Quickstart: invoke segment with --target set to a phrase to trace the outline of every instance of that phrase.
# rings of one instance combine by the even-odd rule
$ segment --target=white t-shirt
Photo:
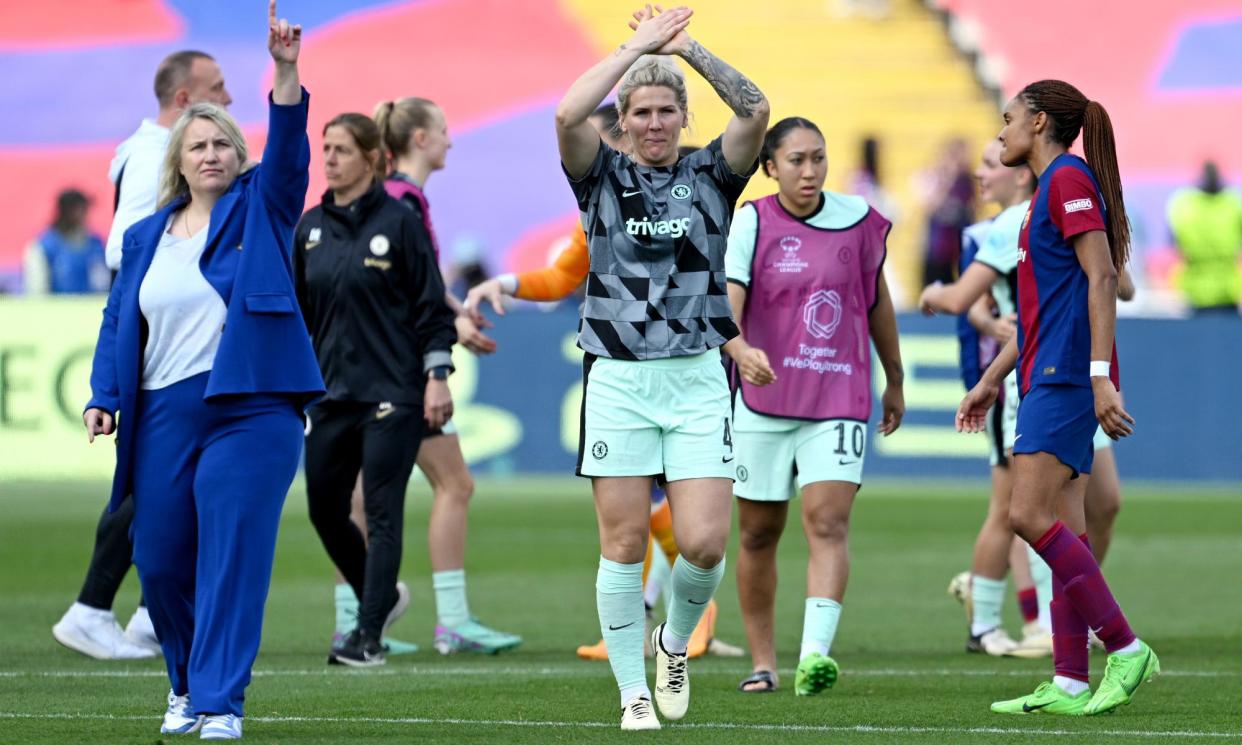
[[[120,197],[106,243],[106,262],[109,269],[116,270],[120,267],[124,232],[137,221],[154,213],[156,207],[161,169],[171,131],[149,119],[144,119],[135,133],[119,145],[109,169],[109,178],[116,186],[120,180]]]
[[[203,276],[199,264],[206,246],[209,225],[190,238],[179,238],[165,231],[139,290],[139,306],[150,328],[144,354],[141,388],[145,390],[160,389],[212,369],[227,313],[223,299]]]
[[[973,260],[991,268],[999,275],[994,282],[991,292],[1001,315],[1016,313],[1016,275],[1012,277],[1018,264],[1019,236],[1030,202],[1028,200],[1005,209],[992,221],[982,242]]]

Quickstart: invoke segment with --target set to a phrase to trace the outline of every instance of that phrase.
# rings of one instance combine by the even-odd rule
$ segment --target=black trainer
[[[329,661],[349,666],[362,668],[382,666],[386,663],[385,650],[378,640],[366,634],[359,629],[355,629],[342,641],[334,646],[330,654]]]

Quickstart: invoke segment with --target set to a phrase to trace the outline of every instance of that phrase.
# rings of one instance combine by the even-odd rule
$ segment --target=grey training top
[[[590,252],[590,267],[578,343],[587,353],[615,359],[640,360],[694,355],[719,346],[738,334],[727,297],[724,259],[728,232],[735,204],[755,169],[753,165],[744,176],[734,173],[723,156],[720,137],[705,147],[665,167],[643,166],[603,144],[585,176],[569,182],[576,196]]]

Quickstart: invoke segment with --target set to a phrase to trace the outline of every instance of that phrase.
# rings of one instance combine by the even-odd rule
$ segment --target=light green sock
[[[347,635],[357,626],[359,604],[352,587],[347,583],[337,583],[334,590],[335,620],[335,632],[342,635]]]
[[[642,563],[622,564],[611,561],[601,556],[596,580],[596,596],[601,632],[607,648],[610,663],[621,694],[621,705],[625,706],[637,694],[650,696],[643,653],[646,615],[643,600]]]
[[[971,575],[971,595],[973,610],[973,616],[971,620],[971,634],[977,636],[999,627],[1001,623],[1001,613],[1006,585],[1006,579],[997,580],[977,575]]]
[[[1041,626],[1051,633],[1051,623],[1050,604],[1052,597],[1052,582],[1053,578],[1052,571],[1040,556],[1028,545],[1027,549],[1031,573],[1037,593],[1037,600],[1039,611],[1038,619]]]
[[[799,661],[813,652],[828,656],[837,630],[842,607],[840,603],[829,598],[809,597],[805,600],[804,624]]]
[[[682,654],[686,652],[689,639],[711,600],[724,574],[725,560],[721,560],[716,566],[706,569],[698,567],[685,560],[684,556],[678,556],[672,569],[670,583],[672,589],[667,619],[661,639],[664,648],[669,652]]]
[[[466,594],[465,569],[435,572],[432,576],[439,625],[453,628],[464,625],[471,619]]]

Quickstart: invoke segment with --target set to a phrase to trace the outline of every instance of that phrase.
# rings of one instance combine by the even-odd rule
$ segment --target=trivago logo
[[[679,238],[688,233],[691,222],[691,217],[669,220],[651,221],[645,216],[641,221],[631,218],[626,220],[626,230],[628,234],[638,236],[669,235],[674,238]]]

